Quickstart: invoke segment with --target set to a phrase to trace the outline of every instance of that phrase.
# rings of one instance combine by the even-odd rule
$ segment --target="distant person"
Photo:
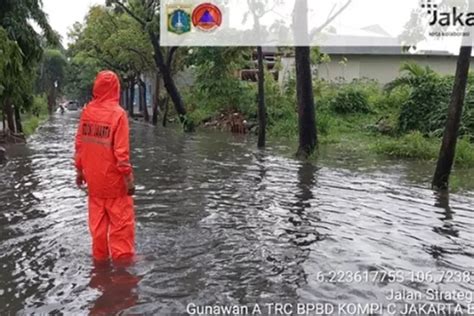
[[[127,113],[119,106],[120,84],[117,75],[110,71],[102,71],[97,76],[93,90],[93,99],[83,110],[77,132],[75,146],[75,163],[77,171],[76,182],[81,189],[87,183],[89,211],[89,227],[92,237],[93,258],[98,261],[108,260],[111,256],[112,260],[131,259],[134,255],[135,221],[133,200],[132,196],[135,191],[133,172],[129,156],[129,127]]]

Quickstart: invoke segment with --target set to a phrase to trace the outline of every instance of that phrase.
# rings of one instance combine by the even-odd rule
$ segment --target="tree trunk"
[[[449,179],[454,161],[458,135],[462,114],[465,97],[472,50],[472,46],[464,46],[461,47],[458,59],[453,91],[448,110],[448,117],[436,169],[432,185],[436,189],[447,189],[449,186]]]
[[[9,100],[7,99],[6,98],[4,105],[4,112],[6,117],[7,125],[8,130],[12,133],[15,133],[15,124],[14,117],[13,108]]]
[[[141,96],[143,113],[145,122],[149,122],[150,120],[147,101],[147,89],[146,82],[142,81],[140,81],[141,89]]]
[[[164,103],[163,102],[164,110],[163,115],[162,126],[165,127],[167,126],[168,115],[169,109],[169,97],[166,97]]]
[[[129,106],[128,111],[129,109],[129,115],[132,119],[134,116],[134,109],[135,91],[135,80],[133,79],[131,79],[130,84],[130,88],[129,86],[130,91],[130,95]]]
[[[15,118],[16,132],[19,133],[23,133],[23,129],[21,121],[21,116],[20,111],[18,106],[15,106],[14,108],[15,114]]]
[[[3,132],[5,132],[6,128],[6,117],[5,112],[3,107],[2,109],[2,122]]]
[[[130,99],[128,83],[125,85],[124,92],[124,96],[125,104],[124,102],[125,110],[127,110],[128,112],[130,101],[129,101]]]
[[[310,53],[310,47],[306,46],[309,41],[308,22],[308,7],[307,0],[299,0],[295,2],[293,27],[294,25],[295,49],[296,77],[297,98],[299,122],[299,146],[297,156],[301,158],[306,158],[313,153],[317,146],[317,132],[316,125],[315,108],[313,92]]]
[[[54,111],[56,100],[56,89],[54,86],[50,88],[49,91],[47,99],[48,99],[48,110],[50,115],[52,115]]]
[[[266,117],[267,115],[265,101],[265,77],[263,57],[263,51],[261,46],[257,46],[258,64],[258,117],[259,123],[258,146],[260,148],[264,148],[266,144]]]
[[[159,73],[157,70],[155,78],[155,92],[153,104],[152,117],[152,124],[156,126],[158,123],[159,107],[160,99],[161,83],[160,85],[161,78]]]
[[[312,81],[310,55],[310,47],[295,47],[296,73],[297,97],[299,121],[299,148],[297,154],[298,157],[305,158],[309,157],[313,153],[317,146],[317,137],[316,120]]]
[[[144,114],[144,107],[143,102],[144,104],[143,95],[143,87],[140,79],[138,82],[138,97],[139,113]]]
[[[171,65],[165,61],[161,48],[158,37],[152,31],[148,31],[154,48],[154,59],[157,66],[162,76],[165,88],[173,103],[176,111],[179,116],[181,123],[183,123],[185,131],[190,132],[194,131],[194,126],[187,121],[186,116],[187,114],[184,102],[180,93],[176,85],[171,73]]]

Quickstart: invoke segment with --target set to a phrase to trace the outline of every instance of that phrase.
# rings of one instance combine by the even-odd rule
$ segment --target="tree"
[[[267,114],[266,106],[265,101],[265,78],[264,61],[263,50],[261,46],[257,46],[257,51],[258,77],[258,119],[259,123],[258,144],[258,148],[264,148],[266,143],[266,136]],[[261,34],[260,18],[264,16],[268,12],[272,10],[270,9],[266,10],[265,7],[268,1],[251,0],[247,0],[249,8],[252,13],[254,22],[254,30],[259,38]]]
[[[450,176],[454,162],[455,155],[459,131],[462,115],[467,86],[472,50],[472,44],[473,38],[471,33],[468,37],[463,37],[463,41],[458,58],[452,94],[448,109],[448,116],[435,172],[432,183],[433,189],[443,190],[448,189]],[[467,12],[473,7],[472,0],[467,0],[467,2],[463,1]],[[445,6],[452,4],[449,0],[446,0],[441,4]]]
[[[191,132],[194,128],[186,118],[187,112],[183,99],[176,85],[172,75],[171,62],[177,49],[175,48],[169,50],[167,57],[163,52],[160,43],[159,33],[160,21],[160,0],[151,0],[147,1],[141,0],[130,0],[126,1],[114,0],[107,0],[107,5],[114,5],[117,10],[123,11],[130,15],[142,28],[148,35],[154,50],[154,61],[162,77],[165,88],[174,104],[177,113],[186,130]]]
[[[51,115],[54,109],[58,92],[61,91],[64,83],[67,61],[65,57],[61,51],[57,49],[46,49],[43,55],[43,59],[40,68],[38,79],[38,88],[40,93],[46,93],[48,102],[48,109]]]
[[[297,152],[297,156],[303,158],[309,157],[315,150],[318,142],[317,137],[316,118],[315,107],[312,83],[311,62],[311,52],[309,46],[296,46],[295,51],[296,74],[297,96],[299,127],[299,147]],[[300,0],[295,2],[295,7],[294,12],[295,40],[297,44],[305,43],[309,43],[309,34],[300,31],[308,29],[308,18],[307,14],[308,8],[307,0]]]
[[[139,78],[145,73],[150,72],[154,70],[152,53],[153,49],[147,36],[136,21],[126,14],[114,11],[109,8],[102,6],[95,6],[90,9],[84,25],[79,24],[75,24],[69,35],[73,42],[69,50],[69,55],[72,56],[73,63],[83,63],[94,68],[107,68],[118,73],[122,79],[122,83],[125,105],[128,109],[130,116],[134,117],[134,108],[133,104],[136,84],[140,82]],[[94,79],[87,76],[88,80]],[[83,87],[89,87],[85,83]],[[76,77],[80,77],[79,73]]]
[[[466,93],[468,75],[470,66],[470,62],[472,51],[472,45],[470,46],[461,46],[460,53],[458,59],[452,95],[448,110],[448,117],[437,164],[432,184],[433,188],[438,189],[447,189],[449,186],[449,179],[454,161],[459,130],[463,109],[464,101]]]
[[[310,48],[305,46],[297,46],[295,50],[296,76],[298,113],[299,121],[299,146],[297,156],[301,158],[307,158],[313,153],[316,148],[318,143],[316,123],[316,117],[315,106],[312,83],[311,65],[310,56]]]
[[[4,54],[9,54],[3,67],[2,83],[0,85],[0,103],[3,113],[7,116],[8,128],[13,132],[22,132],[20,113],[22,109],[27,108],[30,104],[33,87],[33,69],[41,58],[42,52],[42,42],[46,41],[53,44],[58,44],[58,39],[57,34],[52,30],[48,23],[46,16],[41,7],[41,1],[37,0],[25,0],[21,1],[13,0],[2,0],[2,10],[0,10],[0,26],[3,39],[0,45],[6,48]],[[44,34],[40,35],[31,24],[35,23]]]
[[[310,41],[310,39],[322,32],[327,26],[349,6],[352,0],[348,0],[338,9],[334,6],[327,20],[308,34],[308,5],[307,0],[297,0],[295,3],[293,24],[295,41],[296,45],[295,50],[296,76],[298,112],[299,120],[299,147],[297,152],[297,156],[303,158],[309,157],[317,147],[318,141],[316,122],[316,114],[312,82],[311,59],[311,52],[310,47],[306,46]]]
[[[258,63],[258,117],[259,123],[258,146],[260,148],[264,148],[266,141],[266,128],[267,114],[265,102],[265,75],[263,57],[264,59],[262,47],[258,45],[257,49]]]
[[[15,132],[16,130],[13,108],[13,98],[19,96],[22,91],[18,91],[21,87],[21,77],[23,74],[23,62],[21,50],[17,43],[8,39],[7,32],[0,26],[0,99],[2,102],[2,110],[5,117],[6,115],[7,126],[10,131]]]
[[[448,108],[448,114],[437,164],[432,183],[432,189],[444,190],[449,187],[449,180],[454,162],[455,155],[467,86],[472,50],[472,33],[464,37],[458,58],[451,98]],[[416,47],[413,45],[425,39],[430,31],[440,31],[444,32],[453,31],[463,34],[473,30],[465,30],[464,23],[454,23],[451,25],[438,25],[432,26],[430,30],[427,29],[427,23],[425,15],[420,14],[421,9],[417,8],[412,14],[410,19],[406,25],[402,37],[408,41],[406,48]],[[444,0],[436,6],[438,10],[447,10],[451,11],[454,6],[462,8],[458,11],[469,12],[472,7],[472,0]]]

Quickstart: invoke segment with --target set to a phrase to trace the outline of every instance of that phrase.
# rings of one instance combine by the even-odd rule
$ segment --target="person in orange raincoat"
[[[93,99],[83,110],[77,132],[75,144],[75,164],[77,172],[76,183],[80,187],[87,183],[88,191],[89,226],[92,237],[93,256],[95,260],[107,260],[111,257],[115,260],[132,258],[134,254],[135,220],[133,200],[132,196],[135,190],[133,172],[129,156],[129,127],[127,113],[119,106],[120,92],[120,84],[117,75],[110,71],[102,71],[97,76],[93,90]]]

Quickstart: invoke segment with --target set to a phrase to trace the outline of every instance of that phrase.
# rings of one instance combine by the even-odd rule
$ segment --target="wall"
[[[377,80],[381,84],[385,84],[391,81],[400,75],[400,66],[405,62],[411,61],[424,66],[428,66],[438,73],[454,75],[457,61],[457,56],[433,56],[421,55],[401,56],[379,55],[354,55],[347,57],[347,63],[343,63],[344,55],[331,55],[331,61],[329,64],[320,66],[317,72],[320,79],[331,80],[331,81],[338,80],[342,78],[349,82],[355,79],[360,79],[365,78]]]

